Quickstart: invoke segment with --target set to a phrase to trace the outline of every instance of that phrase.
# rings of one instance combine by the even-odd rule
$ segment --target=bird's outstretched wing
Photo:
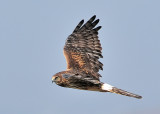
[[[84,72],[82,73],[88,74],[92,76],[97,79],[101,76],[98,72],[100,71],[98,70],[103,70],[103,65],[98,59],[103,57],[101,52],[102,48],[100,42],[98,38],[98,31],[101,27],[102,26],[94,27],[98,24],[99,20],[100,19],[95,20],[96,16],[95,15],[91,18],[83,25],[84,21],[85,20],[80,21],[78,25],[76,27],[71,35],[67,38],[64,48],[64,53],[67,63],[67,70],[71,70],[79,72]]]

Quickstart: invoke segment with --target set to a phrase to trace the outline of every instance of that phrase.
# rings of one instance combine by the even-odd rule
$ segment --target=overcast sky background
[[[83,0],[68,0],[64,1],[60,0],[1,0],[0,3],[0,113],[3,114],[152,114],[160,114],[160,1],[156,0],[103,0],[99,1]],[[87,20],[94,15],[96,15],[100,20],[101,29],[99,35],[103,49],[103,54],[104,58],[99,60],[104,63],[104,71],[100,72],[102,76],[101,81],[106,82],[115,86],[143,96],[141,100],[115,94],[109,93],[103,93],[63,88],[51,83],[51,79],[52,75],[66,69],[66,63],[63,54],[63,47],[66,39],[81,19]]]

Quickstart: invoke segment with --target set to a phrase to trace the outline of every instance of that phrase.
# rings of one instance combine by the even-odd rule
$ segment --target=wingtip
[[[102,27],[103,26],[99,26],[93,29],[96,31],[99,31]]]
[[[90,18],[93,20],[96,18],[96,15],[95,15]]]
[[[94,22],[98,23],[100,20],[101,19],[98,19]]]
[[[84,23],[84,19],[83,18],[80,22],[80,23]]]
[[[93,15],[93,17],[96,17],[96,15]]]

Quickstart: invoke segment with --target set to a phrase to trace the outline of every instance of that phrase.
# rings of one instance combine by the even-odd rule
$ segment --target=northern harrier
[[[60,72],[56,74],[52,77],[52,82],[54,82],[58,85],[63,87],[79,89],[83,90],[87,90],[103,92],[110,92],[119,94],[123,95],[140,99],[142,97],[138,95],[119,89],[106,83],[101,82],[99,78],[102,76],[98,73],[100,71],[98,70],[103,70],[103,65],[98,59],[103,57],[102,54],[102,49],[101,44],[98,38],[98,32],[101,28],[101,26],[95,27],[98,23],[100,19],[95,20],[96,16],[95,15],[91,18],[84,24],[84,20],[81,20],[74,30],[72,34],[67,38],[64,48],[64,55],[66,59],[67,65],[67,70],[65,71]]]

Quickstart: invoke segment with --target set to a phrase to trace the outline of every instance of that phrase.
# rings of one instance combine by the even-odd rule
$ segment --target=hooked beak
[[[52,83],[55,82],[55,77],[52,77]]]

